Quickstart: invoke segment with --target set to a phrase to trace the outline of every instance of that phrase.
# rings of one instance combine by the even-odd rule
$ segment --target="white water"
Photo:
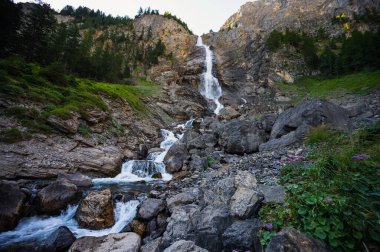
[[[136,214],[139,201],[133,200],[125,203],[121,202],[116,203],[116,206],[114,212],[116,222],[114,226],[108,229],[98,230],[91,230],[80,228],[74,217],[78,206],[70,206],[58,216],[54,216],[50,217],[46,216],[36,216],[22,219],[18,225],[14,230],[0,234],[0,247],[6,245],[12,244],[24,241],[42,241],[45,239],[60,226],[66,226],[71,230],[76,237],[89,236],[101,236],[113,233],[118,233],[133,219]]]
[[[116,223],[113,227],[101,230],[92,230],[80,228],[74,217],[78,206],[70,206],[58,216],[35,216],[22,219],[16,228],[12,231],[0,233],[0,247],[25,241],[42,241],[45,239],[60,226],[65,226],[69,228],[76,237],[89,236],[101,236],[113,233],[118,233],[135,217],[139,203],[138,199],[126,202],[117,202],[114,210],[114,214]],[[153,181],[152,175],[158,172],[162,173],[162,180],[166,181],[171,180],[172,176],[166,172],[163,161],[170,147],[177,141],[183,137],[184,131],[192,126],[193,120],[189,120],[185,124],[181,124],[176,127],[181,133],[176,135],[172,132],[168,130],[162,129],[161,133],[164,139],[159,146],[165,151],[151,154],[148,160],[134,160],[124,163],[122,167],[121,173],[114,178],[108,178],[94,179],[92,184],[103,186],[115,184],[123,184],[140,181]]]
[[[215,103],[216,107],[214,111],[215,114],[219,114],[220,110],[224,107],[220,102],[219,100],[222,95],[222,91],[221,87],[217,78],[213,76],[213,53],[210,48],[210,47],[204,44],[201,37],[199,35],[198,40],[196,46],[204,48],[206,53],[205,63],[206,67],[206,72],[202,74],[203,80],[202,79],[202,84],[200,88],[200,92],[206,99],[210,99],[211,100]]]

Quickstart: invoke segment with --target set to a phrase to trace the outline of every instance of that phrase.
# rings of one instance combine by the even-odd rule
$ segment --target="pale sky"
[[[44,2],[50,4],[52,8],[59,10],[68,5],[72,5],[73,7],[84,6],[94,9],[99,9],[107,14],[124,16],[126,15],[132,18],[136,15],[140,5],[144,9],[148,7],[159,10],[162,15],[167,10],[187,23],[189,27],[195,34],[200,35],[207,32],[211,29],[217,32],[227,19],[238,10],[240,6],[250,0],[44,0]],[[34,2],[30,0],[15,0],[15,2]]]

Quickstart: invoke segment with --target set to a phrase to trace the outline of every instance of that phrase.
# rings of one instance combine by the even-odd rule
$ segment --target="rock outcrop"
[[[325,125],[331,129],[343,131],[347,131],[351,129],[351,126],[348,113],[345,109],[325,100],[305,100],[294,108],[290,109],[279,115],[272,129],[271,134],[270,141],[261,145],[260,146],[260,150],[267,150],[284,147],[292,144],[302,139],[311,127]]]
[[[138,214],[139,217],[145,220],[149,220],[157,216],[165,207],[165,203],[163,200],[159,199],[147,198],[142,204],[139,209]]]
[[[98,230],[99,229],[109,228],[115,224],[114,213],[114,208],[111,191],[110,189],[106,189],[99,192],[92,192],[84,199],[83,199],[78,208],[76,214],[76,220],[78,221],[79,225],[86,228]]]
[[[75,237],[70,230],[66,227],[62,226],[63,227],[60,227],[49,236],[44,243],[44,248],[48,251],[56,252],[67,251],[75,241],[76,239]]]

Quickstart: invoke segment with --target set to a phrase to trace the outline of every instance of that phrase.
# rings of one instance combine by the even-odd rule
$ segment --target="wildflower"
[[[269,223],[264,226],[267,230],[272,230],[273,228],[273,227],[272,223]]]
[[[370,155],[362,154],[357,154],[351,157],[353,158],[351,159],[359,161],[361,160],[364,160],[370,157],[368,156]]]
[[[332,203],[333,201],[333,199],[329,197],[326,197],[323,201],[323,202],[328,203]]]

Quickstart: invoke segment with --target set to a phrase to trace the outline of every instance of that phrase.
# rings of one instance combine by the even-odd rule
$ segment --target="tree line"
[[[302,53],[305,62],[310,69],[318,70],[324,75],[338,75],[367,70],[377,69],[380,68],[380,31],[374,32],[369,31],[365,32],[361,32],[356,30],[352,31],[350,36],[342,36],[335,38],[329,38],[321,28],[316,36],[312,36],[305,33],[300,33],[286,29],[285,33],[276,30],[272,31],[266,41],[266,46],[270,51],[275,51],[284,45],[289,45],[294,47]],[[318,42],[324,45],[322,50],[318,49]]]
[[[63,23],[58,23],[55,17],[55,13],[48,4],[33,4],[26,12],[21,4],[16,4],[9,0],[0,0],[0,25],[5,28],[0,30],[0,58],[19,56],[27,62],[34,62],[44,66],[52,65],[55,73],[60,68],[64,72],[103,81],[121,81],[131,76],[133,70],[141,66],[146,70],[158,62],[158,58],[165,55],[165,45],[159,40],[155,43],[151,41],[152,33],[150,28],[146,35],[138,36],[133,29],[133,25],[127,17],[110,17],[99,11],[94,11],[84,7],[74,8],[67,6],[60,11],[60,15],[69,15],[75,18],[75,22]],[[120,31],[108,27],[115,24],[125,25]],[[100,25],[105,27],[99,30]]]

